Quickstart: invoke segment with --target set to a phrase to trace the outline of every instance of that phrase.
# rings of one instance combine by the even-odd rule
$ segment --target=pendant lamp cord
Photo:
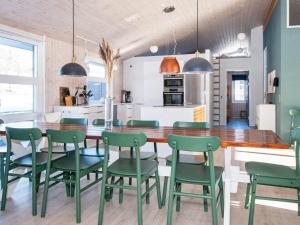
[[[73,10],[72,14],[73,18],[72,16],[73,20],[73,29],[72,27],[73,31],[73,34],[72,39],[73,37],[72,42],[72,61],[75,61],[74,47],[75,43],[74,30],[75,29],[74,26],[75,28],[74,21],[75,15],[74,10],[75,12],[75,7],[74,0],[72,0],[73,6]]]
[[[199,7],[198,8],[199,1],[197,0],[197,51],[199,51],[199,39],[198,41],[199,37],[198,38],[199,35],[198,21],[198,17]]]

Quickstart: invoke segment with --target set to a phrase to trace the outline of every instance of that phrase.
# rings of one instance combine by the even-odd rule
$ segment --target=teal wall
[[[264,32],[264,47],[267,47],[268,51],[268,62],[267,67],[269,72],[275,69],[276,70],[276,74],[279,78],[279,86],[274,97],[274,101],[277,106],[277,132],[284,140],[288,141],[290,125],[290,118],[288,112],[291,107],[300,108],[300,28],[287,28],[287,5],[286,0],[279,0],[267,27]]]

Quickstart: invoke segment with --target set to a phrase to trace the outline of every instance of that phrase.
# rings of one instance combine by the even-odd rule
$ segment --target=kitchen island
[[[172,126],[175,121],[198,122],[208,122],[206,118],[207,118],[206,113],[206,106],[204,105],[187,105],[185,106],[145,106],[141,107],[141,109],[140,116],[142,120],[155,120],[159,121],[161,127],[162,126]]]

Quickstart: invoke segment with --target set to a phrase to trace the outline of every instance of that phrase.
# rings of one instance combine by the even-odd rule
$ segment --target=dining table
[[[230,225],[230,215],[231,193],[237,192],[237,187],[238,183],[245,183],[249,182],[249,177],[247,173],[242,172],[238,166],[232,164],[232,153],[235,147],[242,147],[262,149],[270,149],[276,151],[279,149],[283,150],[285,149],[289,149],[289,145],[279,138],[280,137],[272,131],[252,129],[242,130],[229,129],[220,127],[214,128],[176,128],[164,126],[156,127],[141,127],[119,126],[114,126],[109,131],[116,132],[143,133],[147,136],[147,142],[167,143],[169,134],[192,136],[216,136],[220,138],[220,142],[221,148],[224,152],[224,169],[223,180],[225,184],[224,189],[225,202],[224,209],[224,225]],[[5,127],[26,128],[39,128],[44,136],[46,136],[46,129],[65,130],[80,130],[86,133],[86,139],[101,139],[102,131],[106,129],[100,126],[88,125],[75,125],[54,123],[34,121],[10,123],[0,125],[0,135],[5,135]],[[4,171],[2,167],[0,171]]]

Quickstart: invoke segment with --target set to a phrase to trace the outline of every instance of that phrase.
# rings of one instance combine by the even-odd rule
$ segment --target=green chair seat
[[[155,152],[141,152],[140,155],[140,159],[142,160],[155,159],[157,156]],[[119,158],[120,158],[131,159],[129,158],[135,159],[136,157],[134,153],[132,155],[131,152],[126,150],[125,151],[121,151],[119,154]]]
[[[52,163],[52,167],[59,170],[74,171],[76,170],[75,158],[75,154],[71,154],[73,155],[65,156],[57,160]],[[79,165],[81,170],[85,170],[86,169],[91,168],[98,165],[102,163],[103,159],[104,158],[96,157],[84,156],[80,156],[80,163]]]
[[[246,162],[245,165],[246,170],[250,175],[254,175],[261,176],[278,178],[295,179],[297,178],[296,170],[293,169],[287,166],[273,164],[257,162]]]
[[[53,146],[52,148],[52,152],[55,153],[65,153],[64,148],[64,146]],[[72,147],[66,146],[67,152],[72,151],[74,151],[74,147]],[[47,153],[48,151],[48,147],[43,147],[45,148],[41,148],[40,151],[43,152]]]
[[[200,156],[201,155],[196,155],[180,154],[178,159],[177,159],[179,163],[183,163],[196,164],[205,164],[205,159]],[[171,165],[172,163],[172,155],[168,155],[170,156],[166,157],[166,165]]]
[[[132,159],[120,159],[116,161],[112,164],[112,165],[108,167],[108,172],[112,174],[123,176],[137,176],[137,173],[136,160]],[[149,174],[153,174],[156,170],[157,166],[157,162],[153,160],[141,160],[141,175]]]
[[[81,148],[80,151],[80,155],[85,156],[89,156],[104,157],[104,149],[100,148],[99,147],[97,151],[97,148]]]
[[[210,175],[209,166],[200,165],[186,164],[182,164],[178,163],[176,167],[176,180],[181,182],[196,183],[205,183],[209,184],[210,182]],[[215,166],[214,168],[215,172],[215,177],[216,183],[222,175],[223,171],[222,167]]]
[[[31,167],[32,165],[32,155],[30,152],[30,154],[23,156],[14,160],[14,163],[19,166]],[[36,165],[42,166],[47,164],[48,154],[43,152],[37,152],[36,155]],[[55,160],[64,156],[61,154],[53,154],[52,157],[53,155],[52,159]]]

